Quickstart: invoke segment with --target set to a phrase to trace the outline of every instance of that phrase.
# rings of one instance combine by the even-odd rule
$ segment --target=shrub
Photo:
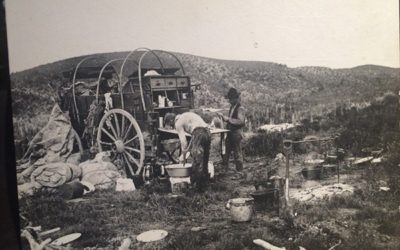
[[[381,216],[379,217],[379,221],[380,227],[379,225],[378,229],[380,232],[385,234],[399,236],[400,234],[400,226],[398,222],[400,219],[400,214],[396,212],[397,213],[388,213],[383,216]]]
[[[250,156],[261,155],[272,157],[274,157],[277,153],[281,152],[283,136],[281,133],[272,133],[260,132],[262,133],[257,133],[250,137],[249,139],[245,140],[243,148],[245,154]]]
[[[399,167],[400,161],[400,153],[398,149],[400,148],[400,141],[398,141],[391,143],[388,147],[388,151],[387,153],[388,157],[385,163],[384,168],[385,171],[389,177],[389,179],[388,184],[392,191],[394,196],[399,200],[398,196],[400,193],[400,165]]]
[[[245,155],[252,156],[266,156],[274,158],[277,154],[282,152],[282,143],[284,139],[297,140],[303,139],[307,132],[300,127],[283,132],[268,132],[270,133],[264,131],[253,134],[248,138],[244,142],[243,148]],[[294,153],[303,153],[302,148],[295,145],[294,148]]]
[[[400,114],[398,107],[398,98],[392,94],[386,94],[385,96],[372,102],[372,104],[362,109],[358,109],[354,107],[344,113],[346,114],[338,118],[342,121],[343,131],[338,140],[339,147],[342,147],[350,151],[354,154],[360,154],[362,149],[366,147],[373,147],[381,144],[385,147],[398,140],[400,133],[398,125],[398,118]]]

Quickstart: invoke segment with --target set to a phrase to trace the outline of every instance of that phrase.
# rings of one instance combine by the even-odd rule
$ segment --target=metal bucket
[[[264,210],[276,208],[277,205],[279,201],[279,190],[274,188],[268,188],[270,189],[260,190],[256,191],[250,194],[253,198],[255,202],[255,210],[260,211],[264,211]]]
[[[250,221],[252,217],[254,212],[253,209],[254,203],[254,199],[252,198],[234,198],[236,199],[231,199],[227,202],[226,207],[226,209],[230,210],[230,214],[232,218],[233,221],[238,222],[245,222]]]
[[[322,166],[310,166],[312,167],[307,167],[302,170],[302,173],[303,177],[309,180],[318,180],[322,179]]]
[[[167,172],[170,177],[187,177],[191,176],[192,169],[192,165],[188,163],[186,164],[174,164],[165,166],[165,168]]]

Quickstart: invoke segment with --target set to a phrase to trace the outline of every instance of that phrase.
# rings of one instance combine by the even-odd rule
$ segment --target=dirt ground
[[[300,201],[293,198],[298,191],[311,190],[337,184],[337,177],[334,172],[326,174],[324,180],[305,180],[298,171],[301,167],[299,161],[292,162],[290,209],[286,211],[269,208],[256,212],[250,222],[239,223],[233,222],[229,213],[225,206],[229,198],[250,197],[250,193],[256,190],[254,185],[261,173],[269,170],[272,160],[263,158],[247,158],[244,167],[244,175],[240,176],[233,170],[221,173],[218,163],[218,154],[214,154],[211,159],[215,162],[216,177],[204,193],[190,191],[176,198],[166,191],[166,184],[156,182],[133,192],[98,191],[88,194],[81,199],[67,201],[50,192],[43,192],[20,200],[21,214],[31,221],[33,226],[42,226],[43,231],[60,226],[60,231],[51,235],[53,239],[72,233],[82,233],[81,237],[69,245],[74,249],[117,249],[125,238],[129,238],[133,241],[129,249],[262,249],[253,243],[253,239],[262,239],[274,245],[288,249],[297,249],[301,246],[307,249],[400,249],[400,228],[397,224],[400,218],[399,206],[389,202],[393,194],[388,191],[380,191],[379,186],[384,184],[384,176],[379,176],[379,166],[341,167],[340,184],[351,186],[353,191],[334,195],[325,195]],[[141,243],[136,241],[136,236],[145,231],[153,229],[162,229],[168,231],[168,236],[163,240],[151,243]]]

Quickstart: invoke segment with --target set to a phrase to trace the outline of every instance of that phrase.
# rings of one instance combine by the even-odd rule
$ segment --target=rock
[[[284,250],[287,248],[282,248],[275,246],[270,243],[260,239],[257,239],[253,240],[253,243],[264,248],[264,249],[273,250]]]
[[[387,235],[382,235],[379,237],[382,242],[387,242],[391,240],[391,237]]]
[[[385,191],[386,192],[390,190],[390,188],[388,187],[379,187],[379,191]]]
[[[202,231],[208,229],[205,227],[200,227],[202,226],[198,227],[192,227],[191,230],[193,232],[197,232]]]
[[[382,163],[382,158],[376,158],[372,160],[371,163],[376,164]]]
[[[79,198],[75,198],[75,199],[68,200],[65,202],[70,203],[77,203],[81,202],[88,201],[88,199]]]
[[[129,248],[131,244],[132,243],[130,238],[127,238],[123,240],[121,246],[117,249],[120,250],[129,250]]]

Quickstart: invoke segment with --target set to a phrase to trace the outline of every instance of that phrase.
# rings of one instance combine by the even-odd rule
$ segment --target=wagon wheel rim
[[[105,114],[100,121],[97,136],[97,142],[99,151],[107,151],[111,152],[111,158],[114,163],[117,161],[122,164],[126,173],[132,176],[137,175],[141,172],[144,162],[145,152],[144,139],[140,127],[134,118],[127,112],[121,109],[112,109]]]

